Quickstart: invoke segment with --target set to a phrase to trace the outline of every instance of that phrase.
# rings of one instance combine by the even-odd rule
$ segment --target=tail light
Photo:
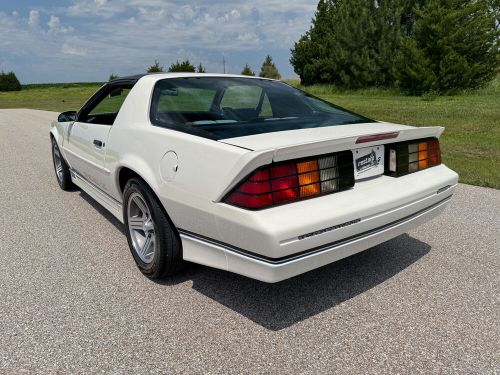
[[[438,139],[432,138],[433,139],[428,139],[391,144],[386,147],[386,174],[394,176],[401,176],[441,164],[441,153]]]
[[[354,185],[353,159],[351,150],[337,153],[279,163],[274,163],[260,168],[251,174],[222,200],[226,203],[248,209],[260,209],[331,193],[347,189]]]

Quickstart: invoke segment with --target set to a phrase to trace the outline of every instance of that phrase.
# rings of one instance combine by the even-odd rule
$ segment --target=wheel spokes
[[[133,199],[134,204],[137,206],[143,215],[149,214],[149,211],[145,204],[139,196],[135,196]]]
[[[133,248],[135,252],[144,263],[149,263],[153,260],[155,252],[155,225],[149,209],[145,200],[139,193],[133,193],[128,200],[127,212],[128,226]]]
[[[154,224],[151,218],[148,217],[143,223],[143,227],[145,232],[154,232]]]
[[[154,247],[154,236],[152,233],[148,233],[144,244],[141,250],[141,254],[144,256],[146,256],[150,255],[150,248]]]
[[[134,218],[129,218],[129,227],[134,230],[143,230],[144,226],[144,219],[141,217],[132,217]]]

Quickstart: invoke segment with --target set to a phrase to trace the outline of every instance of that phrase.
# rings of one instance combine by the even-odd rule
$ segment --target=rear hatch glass
[[[365,123],[374,121],[341,108],[281,82],[262,79],[230,77],[184,77],[159,80],[156,84],[153,93],[150,116],[153,124],[217,140],[273,132],[351,124]]]

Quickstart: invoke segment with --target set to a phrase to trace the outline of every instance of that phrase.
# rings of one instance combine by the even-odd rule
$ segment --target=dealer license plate
[[[376,146],[352,150],[353,154],[354,168],[354,175],[356,180],[367,178],[383,174],[384,172],[384,146],[382,145],[380,146]]]

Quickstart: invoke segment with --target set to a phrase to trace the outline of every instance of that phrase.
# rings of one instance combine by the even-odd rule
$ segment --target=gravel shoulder
[[[83,192],[61,192],[54,177],[50,152],[49,124],[58,115],[52,112],[19,109],[0,111],[0,249],[0,373],[115,373],[119,374],[226,373],[327,373],[500,374],[500,191],[460,184],[450,205],[443,215],[413,231],[354,256],[283,282],[270,285],[218,270],[192,264],[182,275],[161,283],[154,283],[143,277],[134,265],[121,224]]]

